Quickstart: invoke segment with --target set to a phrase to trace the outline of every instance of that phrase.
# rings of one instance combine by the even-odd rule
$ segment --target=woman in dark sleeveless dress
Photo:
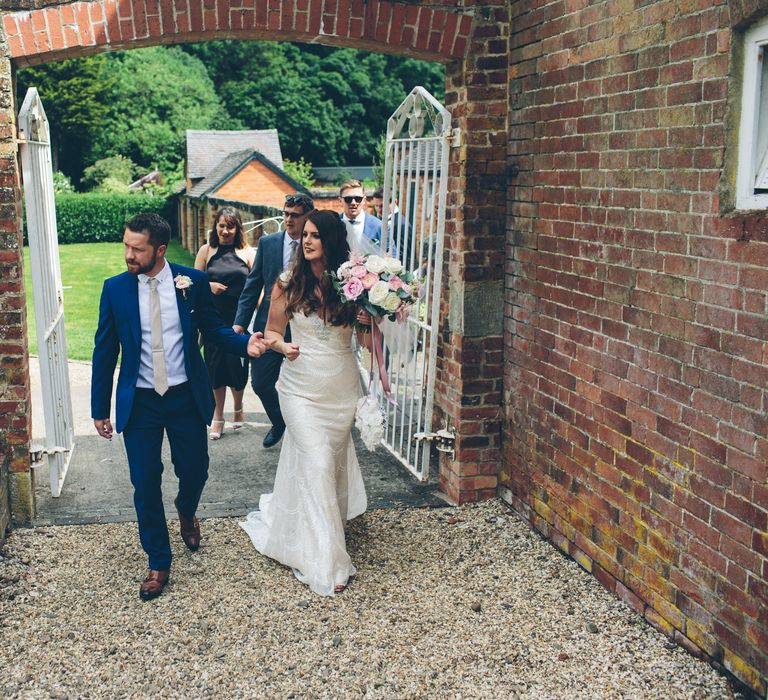
[[[239,213],[233,207],[224,207],[215,213],[213,227],[209,233],[208,242],[201,247],[196,257],[195,267],[207,272],[217,308],[226,323],[233,325],[240,295],[254,260],[255,252],[246,242]],[[204,347],[204,355],[216,402],[214,414],[209,435],[211,440],[220,439],[224,428],[224,410],[227,387],[229,387],[233,398],[233,417],[232,428],[236,430],[243,426],[243,396],[248,374],[248,363],[207,343]]]

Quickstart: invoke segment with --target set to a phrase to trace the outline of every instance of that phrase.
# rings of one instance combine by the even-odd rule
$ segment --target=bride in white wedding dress
[[[351,305],[342,303],[325,272],[337,269],[350,256],[344,225],[334,212],[317,211],[309,216],[302,235],[302,244],[289,273],[285,273],[274,287],[264,341],[290,361],[283,363],[277,387],[286,427],[273,492],[260,497],[259,510],[250,513],[241,525],[258,551],[292,568],[296,577],[320,595],[331,596],[342,591],[356,571],[346,550],[344,522],[365,512],[368,503],[351,433],[360,387],[357,365],[351,346],[354,319],[368,325],[371,316]],[[358,333],[359,342],[368,345],[370,334]],[[287,342],[283,336],[290,320],[291,342]]]

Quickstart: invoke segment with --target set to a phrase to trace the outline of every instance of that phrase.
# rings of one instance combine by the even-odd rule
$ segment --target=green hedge
[[[57,194],[55,198],[56,203],[58,238],[59,243],[104,242],[122,241],[124,223],[137,213],[149,211],[158,213],[169,221],[175,231],[175,208],[170,200],[160,197],[141,194],[77,193]]]

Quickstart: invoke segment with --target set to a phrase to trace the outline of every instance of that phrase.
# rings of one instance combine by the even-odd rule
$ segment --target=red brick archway
[[[442,61],[463,58],[473,23],[473,15],[425,5],[355,0],[286,0],[282,2],[245,0],[194,0],[181,2],[170,0],[98,0],[94,2],[79,2],[4,15],[3,20],[11,58],[19,64],[35,64],[116,49],[227,38],[316,42]]]
[[[443,300],[445,320],[438,355],[438,372],[435,399],[436,425],[454,428],[456,435],[455,455],[441,455],[440,489],[456,502],[464,503],[496,496],[501,450],[502,313],[505,257],[505,220],[507,203],[508,41],[510,27],[506,0],[467,0],[459,7],[456,0],[410,0],[403,2],[372,0],[105,0],[56,4],[56,0],[6,0],[5,6],[14,8],[0,17],[0,255],[0,307],[8,311],[0,314],[0,483],[0,539],[11,517],[18,524],[29,522],[34,513],[33,480],[28,451],[31,434],[28,352],[21,238],[21,200],[18,168],[12,71],[14,66],[32,65],[119,49],[227,38],[322,43],[438,61],[446,65],[446,103],[461,134],[461,146],[452,150],[446,223],[446,288]]]

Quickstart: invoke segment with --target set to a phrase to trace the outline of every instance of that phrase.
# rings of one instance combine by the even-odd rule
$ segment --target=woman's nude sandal
[[[344,584],[336,584],[334,588],[334,592],[337,593],[341,593],[346,589],[346,585]]]
[[[244,412],[243,408],[238,409],[233,409],[233,416],[232,429],[236,431],[242,428],[244,424]]]
[[[211,426],[209,433],[209,440],[218,440],[221,438],[224,427],[224,420],[213,420]],[[218,430],[216,430],[216,425],[220,426]]]

